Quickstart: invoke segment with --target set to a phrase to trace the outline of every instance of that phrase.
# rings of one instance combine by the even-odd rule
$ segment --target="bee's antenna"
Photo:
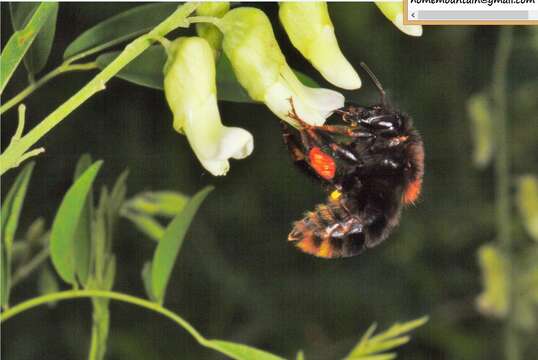
[[[372,71],[364,62],[360,62],[360,66],[367,72],[375,86],[376,86],[381,96],[381,100],[382,104],[386,106],[387,105],[386,98],[386,93],[377,77],[376,77]]]

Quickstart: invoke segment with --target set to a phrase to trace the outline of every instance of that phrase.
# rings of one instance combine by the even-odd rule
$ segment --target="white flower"
[[[333,90],[318,88],[311,88],[303,85],[288,65],[277,43],[269,19],[261,10],[247,7],[242,7],[229,11],[220,22],[220,27],[224,34],[223,47],[225,53],[231,63],[238,80],[247,91],[252,99],[263,102],[281,119],[294,124],[293,120],[287,115],[292,110],[290,100],[291,98],[298,115],[301,119],[313,125],[322,125],[331,113],[344,105],[344,98],[342,94]]]
[[[280,4],[279,15],[281,21],[294,47],[298,49],[305,58],[309,60],[316,69],[331,83],[341,88],[348,89],[358,89],[361,85],[361,81],[357,73],[341,52],[335,34],[333,25],[329,16],[328,8],[326,2],[285,2]]]
[[[397,28],[403,32],[408,35],[417,37],[422,35],[423,30],[421,25],[403,25],[403,2],[376,2],[377,6],[380,10]]]
[[[173,42],[168,50],[170,56],[164,70],[165,74],[164,85],[166,98],[174,116],[174,129],[185,134],[194,152],[203,166],[214,176],[225,175],[229,169],[229,158],[242,159],[250,155],[253,149],[253,137],[249,132],[241,128],[222,126],[217,104],[214,57],[211,46],[204,39],[197,37],[179,38]]]

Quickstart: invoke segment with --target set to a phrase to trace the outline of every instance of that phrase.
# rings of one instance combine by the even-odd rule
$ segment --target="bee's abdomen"
[[[295,222],[293,230],[289,235],[288,240],[294,242],[297,248],[306,253],[323,258],[327,258],[348,257],[357,255],[365,249],[365,233],[363,225],[359,219],[351,215],[342,207],[338,203],[330,202],[327,204],[319,204],[314,211],[308,212],[303,219]]]

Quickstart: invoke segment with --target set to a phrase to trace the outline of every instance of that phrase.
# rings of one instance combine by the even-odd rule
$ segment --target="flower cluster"
[[[198,19],[204,19],[208,22],[197,24],[198,37],[184,37],[177,39],[168,46],[167,51],[169,58],[164,70],[164,87],[166,98],[174,116],[174,128],[185,135],[202,165],[213,175],[225,175],[229,169],[229,158],[240,159],[250,155],[253,149],[253,137],[247,130],[222,125],[217,102],[217,91],[215,77],[215,62],[222,50],[228,59],[239,82],[253,100],[264,103],[278,118],[295,125],[289,115],[293,103],[298,117],[313,125],[322,125],[331,113],[344,105],[344,95],[331,89],[309,87],[304,85],[287,63],[276,39],[270,21],[262,10],[249,7],[241,7],[230,10],[229,3],[205,3],[197,8]],[[306,2],[296,3],[286,2],[279,5],[279,18],[292,44],[321,74],[329,83],[344,89],[358,89],[362,84],[356,71],[343,55],[337,41],[326,3],[322,2]],[[394,12],[384,5],[378,5],[383,13],[390,19]],[[403,31],[414,35],[418,34],[397,24],[397,20],[391,19]]]

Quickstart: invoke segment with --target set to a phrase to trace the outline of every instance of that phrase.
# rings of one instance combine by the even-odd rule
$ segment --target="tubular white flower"
[[[253,149],[253,137],[249,132],[241,128],[233,127],[227,127],[222,125],[217,104],[213,50],[206,40],[198,37],[180,38],[172,43],[169,49],[170,56],[165,67],[164,87],[166,98],[174,116],[174,127],[177,131],[185,134],[194,152],[203,166],[212,174],[216,176],[225,175],[229,169],[229,158],[241,159],[250,155]]]
[[[361,85],[361,81],[357,73],[341,52],[335,35],[334,28],[329,15],[327,4],[324,2],[285,2],[280,4],[279,13],[280,20],[284,27],[294,47],[298,49],[305,58],[309,60],[312,64],[323,76],[327,80],[338,87],[346,89],[358,89]]]
[[[303,85],[287,64],[275,38],[269,19],[261,10],[246,7],[242,7],[230,11],[222,18],[221,27],[224,34],[223,49],[231,63],[238,80],[247,91],[252,99],[263,102],[281,119],[294,125],[294,121],[287,116],[291,110],[291,99],[300,118],[313,125],[321,125],[332,112],[344,105],[344,96],[338,92],[332,90],[311,88]]]
[[[403,2],[374,2],[380,10],[397,28],[403,32],[408,35],[417,37],[421,36],[423,31],[421,25],[403,25]]]

